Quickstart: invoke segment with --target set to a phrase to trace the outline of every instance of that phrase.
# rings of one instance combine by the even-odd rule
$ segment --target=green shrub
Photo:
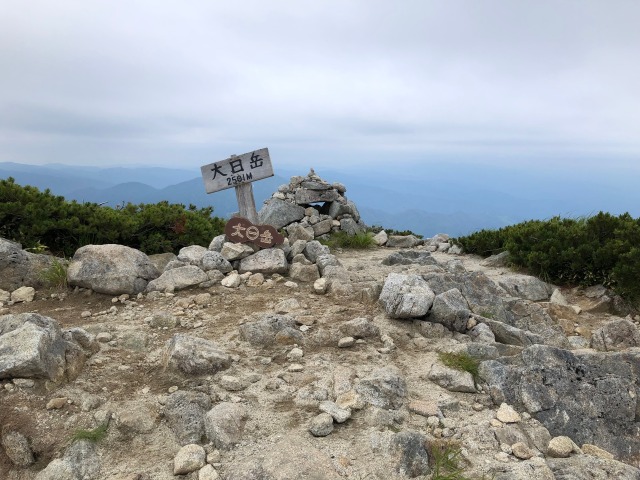
[[[224,228],[224,220],[212,216],[213,207],[198,209],[192,205],[187,208],[180,204],[170,204],[165,201],[154,204],[125,204],[118,210],[92,203],[67,202],[63,197],[52,195],[48,189],[42,192],[31,186],[20,186],[10,179],[0,180],[0,236],[20,242],[24,248],[42,250],[45,245],[54,254],[70,257],[79,247],[89,244],[100,244],[115,243],[139,249],[148,254],[176,252],[184,246],[193,245],[207,246],[212,238],[222,233]]]
[[[109,424],[109,420],[102,423],[102,424],[95,428],[90,430],[80,429],[75,431],[71,437],[72,441],[81,440],[87,440],[91,442],[95,443],[102,440],[106,437]]]
[[[332,234],[331,235],[328,240],[321,242],[331,248],[360,249],[366,249],[375,247],[376,244],[371,235],[367,233],[358,233],[354,235],[349,235],[345,232],[340,231]]]
[[[455,239],[455,243],[462,246],[465,252],[486,256],[508,249],[512,264],[548,281],[564,285],[588,285],[602,284],[613,289],[634,303],[640,302],[640,285],[637,279],[640,275],[640,219],[634,219],[627,213],[617,216],[601,212],[591,217],[572,219],[554,217],[548,220],[532,220],[496,230],[484,230]]]
[[[398,230],[385,228],[381,226],[377,225],[373,225],[368,230],[376,234],[383,230],[389,235],[400,235],[402,236],[413,235],[421,239],[423,238],[423,235],[414,232],[410,230]]]
[[[442,363],[447,366],[459,370],[469,372],[476,379],[478,376],[479,366],[480,362],[466,353],[458,353],[442,352],[438,354]]]

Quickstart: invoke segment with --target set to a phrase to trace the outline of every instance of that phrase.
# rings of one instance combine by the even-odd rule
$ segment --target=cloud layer
[[[197,165],[267,145],[286,164],[306,160],[338,164],[446,158],[462,160],[526,161],[607,159],[629,166],[640,152],[640,63],[636,60],[640,45],[640,4],[634,0],[541,2],[332,0],[320,2],[246,0],[242,2],[179,1],[24,1],[3,6],[0,12],[0,109],[0,161],[112,164],[137,163]]]

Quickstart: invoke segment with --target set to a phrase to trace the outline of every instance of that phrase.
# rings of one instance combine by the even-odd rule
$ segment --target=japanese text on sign
[[[228,240],[234,243],[252,243],[263,248],[268,248],[280,244],[284,242],[284,238],[272,225],[254,225],[248,219],[240,217],[234,217],[227,222],[225,228],[225,234]]]
[[[205,185],[206,192],[211,193],[269,177],[274,175],[269,153],[267,148],[257,150],[200,167]]]

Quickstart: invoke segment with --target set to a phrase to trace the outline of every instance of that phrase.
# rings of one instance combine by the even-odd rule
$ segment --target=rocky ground
[[[327,293],[317,293],[313,283],[274,274],[258,286],[247,286],[248,276],[228,288],[218,282],[171,293],[152,292],[136,295],[104,295],[84,289],[38,290],[33,301],[5,304],[1,314],[35,313],[53,319],[78,348],[75,357],[67,352],[64,378],[4,376],[0,381],[0,478],[13,480],[42,479],[317,479],[483,478],[488,479],[638,479],[636,401],[640,363],[636,348],[640,339],[633,316],[613,315],[611,299],[602,290],[565,289],[550,300],[551,289],[534,301],[536,284],[523,286],[507,267],[486,266],[476,257],[416,249],[381,249],[334,252],[348,274]],[[444,366],[439,352],[464,352],[483,361],[479,377]],[[436,477],[436,450],[460,451],[460,477]],[[75,432],[107,425],[105,437],[96,442],[72,440]],[[425,281],[435,298],[423,311],[424,287]],[[396,252],[396,261],[384,260]]]

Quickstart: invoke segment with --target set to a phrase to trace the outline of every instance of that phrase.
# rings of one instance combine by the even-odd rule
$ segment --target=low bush
[[[554,217],[548,220],[532,220],[496,230],[484,230],[453,240],[467,252],[486,256],[509,250],[510,262],[515,266],[524,268],[530,273],[552,282],[564,285],[588,285],[602,284],[609,287],[636,304],[640,301],[640,284],[637,280],[640,276],[640,219],[634,219],[627,213],[617,216],[601,212],[591,217],[573,219]]]
[[[466,353],[458,353],[442,352],[438,354],[441,362],[448,367],[467,372],[471,374],[476,380],[479,372],[479,366],[480,362]]]
[[[331,248],[360,249],[366,249],[375,247],[376,244],[371,235],[365,232],[354,234],[356,235],[349,235],[345,232],[340,231],[331,234],[327,240],[321,242]]]
[[[138,249],[148,254],[171,252],[177,253],[180,248],[191,245],[208,245],[212,238],[222,233],[224,228],[224,220],[212,216],[213,207],[197,209],[194,205],[169,204],[165,201],[154,204],[127,204],[118,209],[114,209],[93,203],[79,203],[75,201],[67,201],[61,196],[55,196],[48,190],[41,192],[36,187],[18,185],[10,178],[0,181],[0,236],[19,242],[27,249],[40,252],[46,249],[57,255],[69,257],[80,247],[89,244],[99,244],[116,243]]]

